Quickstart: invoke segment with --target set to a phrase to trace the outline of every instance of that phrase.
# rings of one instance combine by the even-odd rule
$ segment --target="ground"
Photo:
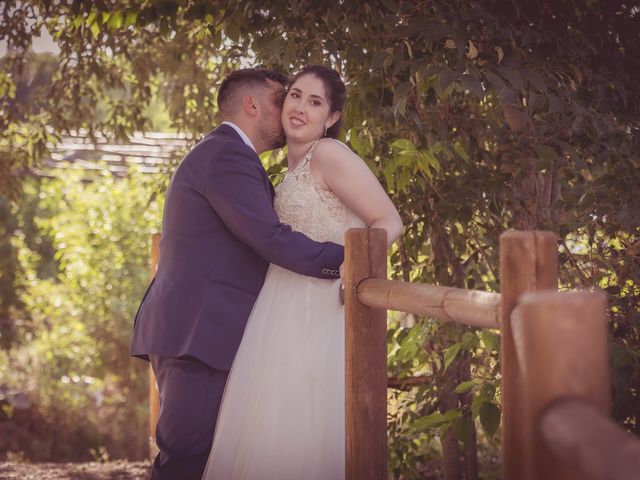
[[[115,461],[106,463],[35,463],[37,464],[0,462],[0,480],[142,480],[148,478],[149,462],[137,462]]]

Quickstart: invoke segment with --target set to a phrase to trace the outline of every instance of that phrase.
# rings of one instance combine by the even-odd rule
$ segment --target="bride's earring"
[[[327,129],[325,126],[323,137],[326,137],[327,133]]]

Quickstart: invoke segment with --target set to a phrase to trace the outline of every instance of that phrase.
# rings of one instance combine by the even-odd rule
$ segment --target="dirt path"
[[[115,461],[107,463],[36,463],[38,464],[0,462],[0,480],[144,480],[148,478],[149,462],[141,462]]]

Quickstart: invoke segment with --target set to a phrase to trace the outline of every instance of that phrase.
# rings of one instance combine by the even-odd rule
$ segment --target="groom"
[[[272,206],[274,191],[258,156],[262,152],[281,147],[284,143],[281,121],[281,108],[286,77],[267,70],[248,69],[233,72],[222,82],[218,94],[218,106],[224,122],[195,146],[178,167],[167,191],[158,270],[142,301],[134,325],[132,355],[150,360],[158,383],[161,407],[155,436],[160,451],[153,464],[151,479],[200,479],[207,461],[225,383],[252,307],[261,288],[270,262],[301,274],[328,279],[339,278],[338,270],[343,258],[343,247],[332,243],[318,243],[282,224]]]

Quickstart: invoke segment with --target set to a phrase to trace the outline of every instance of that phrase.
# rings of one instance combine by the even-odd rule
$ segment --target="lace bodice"
[[[318,142],[316,142],[297,167],[287,173],[284,179],[276,188],[276,195],[274,201],[274,207],[279,216],[281,222],[291,225],[294,230],[302,232],[314,240],[322,242],[327,241],[344,244],[344,233],[349,228],[363,226],[362,222],[329,190],[319,185],[312,175],[310,164],[314,149]]]

